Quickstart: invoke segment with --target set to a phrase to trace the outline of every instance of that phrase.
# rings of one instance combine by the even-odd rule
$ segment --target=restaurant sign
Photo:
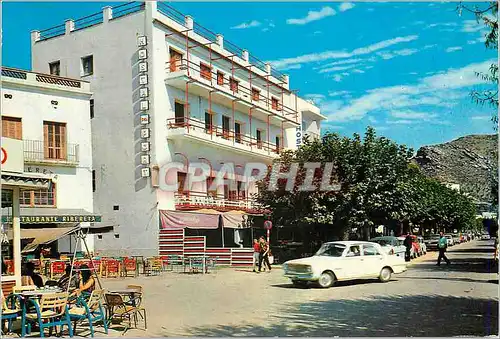
[[[97,215],[66,215],[62,216],[20,216],[20,223],[28,224],[49,223],[69,223],[92,222],[101,222],[102,217]],[[11,221],[11,216],[2,216],[2,222],[6,223]]]

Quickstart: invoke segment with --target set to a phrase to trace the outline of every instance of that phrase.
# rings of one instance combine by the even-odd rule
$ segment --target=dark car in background
[[[436,234],[432,234],[434,235],[430,235],[424,236],[424,242],[428,251],[435,251],[438,249],[438,245],[440,237],[440,235]]]

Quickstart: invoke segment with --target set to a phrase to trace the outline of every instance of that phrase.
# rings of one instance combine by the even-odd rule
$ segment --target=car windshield
[[[341,257],[346,247],[345,245],[341,244],[329,243],[327,243],[322,245],[315,255],[320,256]]]
[[[377,243],[382,246],[388,246],[392,245],[392,240],[388,239],[372,239],[373,242]]]

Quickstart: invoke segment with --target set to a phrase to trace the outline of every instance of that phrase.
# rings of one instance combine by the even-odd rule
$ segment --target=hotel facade
[[[163,2],[148,1],[103,8],[101,12],[45,30],[32,32],[32,70],[85,80],[91,83],[93,112],[91,122],[95,213],[102,216],[104,224],[115,225],[114,233],[97,235],[94,246],[97,252],[107,255],[141,255],[209,253],[209,249],[236,248],[249,245],[250,235],[240,230],[249,227],[245,220],[263,212],[251,196],[257,191],[254,183],[245,188],[246,178],[238,171],[248,162],[271,164],[284,149],[297,149],[305,134],[316,139],[320,134],[320,124],[324,117],[315,105],[299,97],[289,85],[289,78],[225,39],[221,34],[215,34]],[[162,166],[175,161],[188,165],[194,162],[204,162],[212,169],[207,182],[185,191],[182,185],[175,193],[161,190]],[[220,182],[216,190],[209,189],[219,169],[228,162],[234,164],[236,174]],[[186,180],[186,171],[180,170],[173,175],[180,185]]]

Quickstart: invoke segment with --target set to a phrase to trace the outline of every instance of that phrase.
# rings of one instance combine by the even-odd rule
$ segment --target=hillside
[[[421,147],[417,152],[413,160],[419,165],[426,175],[437,179],[442,182],[455,184],[459,184],[462,191],[470,193],[476,199],[483,202],[490,202],[494,199],[491,190],[493,183],[493,175],[497,175],[498,163],[498,137],[495,133],[491,135],[473,135],[465,136],[449,142],[441,144]]]

